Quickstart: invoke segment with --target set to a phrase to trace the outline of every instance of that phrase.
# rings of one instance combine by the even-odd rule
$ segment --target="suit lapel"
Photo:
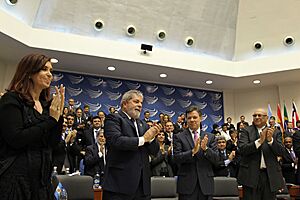
[[[132,121],[128,118],[126,114],[122,111],[121,113],[120,111],[120,114],[125,120],[133,129],[136,134],[136,128],[135,127]],[[135,133],[135,137],[136,135]]]
[[[185,136],[189,144],[193,149],[194,147],[194,142],[192,138],[191,134],[189,130],[186,130],[185,132]]]
[[[144,135],[143,130],[143,124],[141,120],[139,119],[136,120],[136,121],[139,133],[139,136],[143,136]]]

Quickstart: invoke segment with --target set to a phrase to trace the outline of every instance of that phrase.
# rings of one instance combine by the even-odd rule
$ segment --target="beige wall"
[[[283,115],[283,106],[285,101],[287,108],[290,121],[291,119],[291,110],[292,106],[291,103],[293,99],[296,104],[298,110],[298,114],[300,114],[300,82],[290,83],[290,84],[268,87],[259,87],[254,89],[231,91],[224,91],[224,115],[225,119],[230,115],[233,119],[233,123],[235,124],[238,122],[241,115],[245,115],[247,121],[251,123],[252,121],[252,115],[253,111],[257,108],[263,108],[267,110],[268,103],[271,107],[273,116],[277,116],[277,104],[280,103]]]
[[[4,63],[4,62],[0,60],[0,91],[4,91],[8,86],[15,72],[16,68],[16,63]]]

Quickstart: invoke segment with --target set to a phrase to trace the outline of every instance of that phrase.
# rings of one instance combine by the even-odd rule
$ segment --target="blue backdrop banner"
[[[210,132],[214,123],[220,125],[224,124],[223,96],[223,92],[218,92],[212,91],[163,85],[159,84],[125,80],[100,77],[88,75],[82,75],[73,73],[61,72],[56,71],[54,74],[54,79],[52,83],[51,91],[54,92],[54,85],[64,84],[66,88],[66,106],[67,104],[67,99],[72,98],[75,100],[75,106],[83,108],[84,105],[89,105],[91,114],[95,115],[101,110],[108,114],[108,108],[112,106],[119,110],[120,108],[120,101],[123,93],[131,89],[140,90],[144,96],[143,111],[149,111],[151,115],[151,120],[158,120],[160,113],[168,114],[172,119],[173,122],[176,122],[178,116],[186,110],[190,105],[196,105],[201,108],[203,114],[202,119],[202,129]],[[140,116],[143,117],[143,112]]]

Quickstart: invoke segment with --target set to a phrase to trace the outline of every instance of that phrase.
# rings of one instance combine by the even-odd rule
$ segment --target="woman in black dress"
[[[56,93],[50,101],[50,84],[53,78],[52,73],[52,65],[49,58],[43,55],[37,54],[31,54],[23,58],[18,65],[16,72],[9,86],[7,91],[2,97],[0,101],[0,200],[43,200],[54,199],[54,191],[52,187],[50,178],[51,174],[51,155],[52,147],[60,141],[63,118],[61,117],[64,104],[64,88],[61,84],[60,88],[55,87]]]

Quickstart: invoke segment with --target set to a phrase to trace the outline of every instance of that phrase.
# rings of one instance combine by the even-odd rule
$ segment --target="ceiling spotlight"
[[[167,74],[163,73],[162,72],[159,76],[162,78],[166,78],[167,76]]]
[[[258,41],[253,44],[253,49],[256,51],[261,51],[263,49],[263,45],[262,42]]]
[[[161,41],[165,39],[166,37],[166,32],[163,30],[159,30],[157,33],[157,39]]]
[[[50,61],[51,63],[55,64],[59,62],[58,59],[54,58],[51,58]]]
[[[104,27],[104,23],[101,19],[97,19],[94,24],[94,27],[96,31],[101,31]]]
[[[134,36],[136,32],[136,27],[133,25],[129,25],[126,30],[126,34],[129,36]]]
[[[189,36],[189,38],[188,36],[185,40],[185,45],[188,47],[192,47],[194,43],[194,38]]]
[[[115,71],[117,69],[113,66],[109,66],[106,68],[110,71]]]
[[[257,79],[258,80],[253,80],[253,83],[256,84],[260,84],[261,82],[261,81]]]
[[[212,84],[214,82],[211,80],[207,80],[205,83],[208,85]]]
[[[6,0],[6,2],[7,4],[13,6],[14,4],[15,6],[18,1],[19,0],[17,0]]]
[[[290,46],[294,45],[295,41],[295,40],[292,36],[288,36],[284,38],[283,42],[285,46]]]

